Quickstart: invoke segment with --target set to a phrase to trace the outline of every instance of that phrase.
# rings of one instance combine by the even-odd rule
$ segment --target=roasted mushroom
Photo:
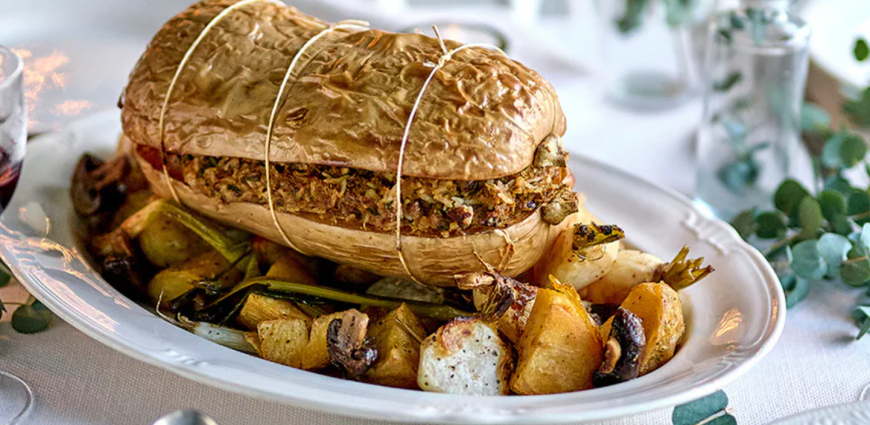
[[[82,216],[90,216],[102,211],[112,210],[114,206],[120,205],[124,200],[126,189],[123,180],[130,170],[130,164],[126,157],[121,156],[109,162],[104,161],[92,155],[84,154],[80,159],[74,171],[71,187],[71,196],[75,211]]]
[[[145,281],[143,277],[143,269],[145,265],[139,262],[134,246],[124,232],[118,230],[95,238],[91,247],[101,266],[102,275],[110,284],[124,293],[136,297],[142,296],[146,293]]]
[[[528,317],[534,304],[537,288],[520,282],[515,279],[494,273],[473,273],[456,277],[457,285],[460,289],[473,290],[474,304],[487,320],[498,323],[498,329],[509,341],[516,342],[525,327]]]
[[[605,343],[604,359],[599,369],[593,374],[593,386],[598,387],[604,387],[633,379],[638,376],[646,344],[646,339],[641,319],[629,310],[620,307],[614,315],[609,339]]]
[[[341,318],[333,319],[329,324],[327,330],[327,349],[332,363],[344,371],[349,379],[356,379],[363,375],[374,363],[377,358],[377,351],[374,345],[374,339],[366,337],[368,322],[368,316],[356,310],[352,309],[342,313]]]

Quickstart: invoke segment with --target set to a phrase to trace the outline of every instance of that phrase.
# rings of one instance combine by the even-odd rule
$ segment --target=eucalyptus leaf
[[[851,121],[860,126],[865,126],[870,124],[870,87],[861,92],[857,99],[850,99],[845,102],[843,106],[843,109],[849,117]]]
[[[821,155],[821,160],[823,165],[828,168],[841,168],[843,165],[841,161],[841,155],[840,153],[845,135],[841,133],[835,133],[826,140]]]
[[[839,155],[843,165],[847,168],[853,167],[864,160],[868,149],[866,144],[860,136],[854,135],[847,135],[842,141],[839,151]]]
[[[755,219],[755,208],[739,213],[730,223],[740,235],[744,239],[746,239],[758,230],[759,226]]]
[[[809,281],[805,279],[791,275],[781,278],[781,284],[786,295],[786,308],[792,308],[806,297],[809,292]]]
[[[734,192],[738,193],[747,188],[755,185],[760,174],[760,165],[754,158],[750,157],[745,159],[738,159],[725,165],[719,172],[719,178],[728,189]]]
[[[4,313],[8,312],[7,311],[3,302],[1,298],[0,300],[0,319],[2,319]]]
[[[818,246],[819,252],[826,263],[828,267],[828,277],[834,277],[839,275],[839,270],[843,262],[847,257],[848,252],[852,249],[852,244],[849,239],[841,235],[833,233],[826,233],[819,239]]]
[[[833,223],[837,217],[844,216],[846,213],[846,199],[843,194],[835,190],[829,189],[825,189],[818,195],[818,200],[823,217],[830,222]]]
[[[856,320],[859,324],[860,331],[856,338],[859,339],[863,337],[870,329],[870,306],[858,306],[855,310],[858,314]]]
[[[795,245],[793,249],[793,259],[791,267],[795,274],[799,277],[812,280],[824,277],[827,271],[827,266],[819,250],[818,244],[818,240],[806,240]]]
[[[854,56],[857,61],[862,62],[866,60],[870,54],[870,46],[868,46],[868,42],[863,38],[858,38],[855,42],[854,46],[853,51]]]
[[[30,305],[23,305],[16,309],[12,316],[11,323],[13,329],[20,333],[29,334],[39,332],[47,328],[51,322],[53,315],[41,302],[37,301]]]
[[[710,418],[724,411],[728,405],[728,398],[724,391],[720,390],[710,395],[688,403],[680,405],[675,407],[672,416],[672,421],[673,425],[696,425],[700,423],[709,423]]]
[[[774,195],[774,204],[776,208],[784,213],[788,216],[793,216],[804,197],[810,195],[808,191],[798,182],[792,179],[786,179],[777,189]]]
[[[847,255],[848,259],[842,264],[840,274],[843,281],[849,285],[857,287],[864,286],[870,278],[870,258],[867,257],[867,249],[858,245],[851,250]]]
[[[823,217],[821,208],[818,201],[810,196],[805,196],[799,205],[798,210],[798,219],[801,229],[801,235],[805,237],[814,237],[817,232],[822,228],[823,222]]]
[[[778,239],[784,237],[787,231],[786,217],[777,211],[770,211],[758,214],[756,221],[758,225],[756,234],[759,238],[766,239]]]
[[[623,34],[628,34],[640,28],[645,10],[647,9],[648,4],[648,0],[626,0],[626,5],[624,13],[616,22],[618,30]]]
[[[713,90],[720,92],[726,92],[731,90],[735,86],[742,80],[742,74],[738,71],[731,71],[723,80],[719,81],[713,83]]]
[[[825,179],[824,185],[825,189],[835,190],[845,195],[847,195],[851,192],[852,188],[850,182],[841,175],[837,174],[832,175]]]
[[[855,220],[855,222],[861,225],[870,221],[870,194],[866,191],[858,189],[854,189],[847,195],[847,214]]]
[[[5,286],[11,281],[12,273],[2,261],[0,261],[0,288]]]
[[[853,231],[853,222],[847,217],[842,215],[835,218],[831,224],[832,225],[832,229],[835,233],[846,236],[851,234]]]

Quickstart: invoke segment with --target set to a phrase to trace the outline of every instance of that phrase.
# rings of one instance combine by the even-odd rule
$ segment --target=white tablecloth
[[[373,424],[377,422],[346,418],[267,402],[202,385],[120,354],[57,320],[47,331],[27,336],[13,332],[7,318],[0,322],[0,368],[18,375],[31,384],[38,398],[26,424],[148,424],[174,409],[195,408],[215,418],[221,425],[242,424]],[[841,285],[821,284],[813,286],[808,299],[790,312],[782,338],[770,355],[742,377],[725,388],[740,424],[761,424],[807,409],[857,400],[862,389],[870,383],[870,340],[854,342],[856,330],[848,312],[864,291],[847,289]],[[522,59],[541,71],[557,88],[570,125],[566,141],[570,150],[592,156],[645,178],[690,194],[694,184],[691,141],[700,115],[700,101],[690,102],[675,109],[642,114],[613,107],[602,102],[597,81],[563,61],[543,59],[541,53],[518,46]],[[671,409],[667,409],[603,423],[610,424],[670,424]],[[27,298],[24,289],[14,284],[0,290],[0,299],[9,301]],[[121,48],[123,61],[134,60],[145,41],[140,39]],[[29,7],[48,11],[53,0],[28,0]],[[0,395],[0,415],[15,402]],[[0,0],[0,11],[12,5],[11,0]],[[120,84],[127,73],[112,73]],[[185,2],[180,0],[173,8],[180,9]],[[91,4],[99,1],[62,3]],[[148,16],[160,14],[151,9]],[[169,0],[158,2],[165,7]],[[144,34],[155,29],[145,28]]]

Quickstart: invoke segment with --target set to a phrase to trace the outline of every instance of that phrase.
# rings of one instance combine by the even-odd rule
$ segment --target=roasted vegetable
[[[252,333],[213,324],[206,322],[199,322],[191,321],[184,317],[179,315],[177,325],[196,335],[200,336],[211,341],[235,350],[251,354],[259,354],[259,340],[251,340]]]
[[[91,243],[91,251],[100,263],[102,276],[113,286],[129,296],[138,297],[144,296],[147,292],[143,270],[145,265],[141,263],[130,240],[123,232],[117,230],[95,238]]]
[[[324,368],[330,365],[331,361],[328,350],[327,343],[327,332],[329,324],[332,320],[341,318],[343,312],[334,313],[325,315],[315,318],[311,326],[309,341],[302,353],[302,368],[308,370],[316,370]]]
[[[328,351],[331,362],[345,372],[346,377],[350,379],[357,379],[367,372],[377,359],[378,353],[372,338],[367,337],[368,321],[367,315],[354,309],[342,312],[340,317],[332,319],[328,324],[326,338]]]
[[[238,315],[236,320],[239,325],[251,330],[256,330],[260,322],[283,318],[290,318],[303,320],[310,325],[312,319],[307,315],[298,309],[293,302],[281,299],[277,299],[255,293],[251,293],[246,299],[243,306]]]
[[[312,285],[316,285],[316,282],[299,258],[298,254],[289,251],[282,255],[272,264],[265,276],[284,279],[301,284]]]
[[[126,188],[123,183],[124,176],[128,173],[130,165],[126,157],[121,156],[107,162],[89,154],[84,154],[79,160],[73,174],[70,194],[75,211],[81,216],[85,217],[116,209],[124,200],[126,193]]]
[[[152,264],[161,269],[177,265],[208,250],[209,246],[198,236],[187,228],[176,221],[165,216],[160,215],[151,221],[143,230],[139,236],[139,245],[144,255]]]
[[[539,289],[524,332],[521,336],[517,347],[519,358],[516,369],[511,379],[511,388],[514,392],[524,395],[561,393],[591,388],[593,374],[603,360],[603,346],[595,325],[584,308],[580,299],[573,287],[554,282],[553,289]]]
[[[378,356],[377,360],[364,376],[364,380],[371,383],[393,387],[414,389],[418,388],[417,383],[417,374],[420,355],[420,348],[422,340],[426,337],[426,332],[420,320],[406,305],[402,304],[374,323],[368,331],[368,335],[374,338]]]
[[[593,386],[598,387],[604,387],[636,378],[639,373],[642,360],[646,346],[646,339],[641,319],[633,313],[623,308],[619,308],[613,317],[611,331],[609,337],[605,343],[604,359],[599,368],[593,375]]]
[[[550,252],[541,259],[534,267],[534,280],[539,283],[546,283],[551,275],[560,281],[572,285],[578,290],[604,276],[609,272],[617,257],[620,247],[618,242],[624,235],[618,227],[610,225],[597,225],[598,221],[592,214],[584,210],[566,218],[568,226],[555,240]]]
[[[513,343],[517,343],[524,329],[535,302],[535,298],[538,288],[495,273],[474,273],[457,278],[457,286],[461,289],[472,289],[475,307],[480,311],[486,310],[487,306],[504,302],[504,292],[510,293],[509,304],[505,306],[505,310],[496,319],[499,331],[509,340]]]
[[[417,384],[425,391],[455,394],[476,395],[503,395],[508,393],[508,380],[513,364],[513,356],[509,347],[503,342],[495,329],[480,318],[454,320],[446,324],[424,340],[420,349],[420,362],[418,371]]]
[[[129,238],[136,238],[145,230],[152,221],[161,218],[169,218],[176,221],[195,233],[209,245],[224,256],[229,261],[235,261],[250,252],[250,243],[246,240],[231,237],[234,232],[223,229],[207,220],[167,200],[160,199],[152,202],[131,216],[122,223],[121,228]]]
[[[653,255],[635,250],[621,250],[617,259],[610,271],[604,277],[582,289],[581,294],[585,299],[594,303],[602,303],[619,304],[623,301],[634,286],[646,282],[665,282],[678,291],[696,283],[714,271],[712,266],[703,266],[703,257],[695,259],[687,259],[689,248],[685,245],[671,262],[665,263]]]
[[[600,279],[583,288],[579,292],[583,299],[598,304],[621,304],[633,287],[641,283],[652,281],[658,267],[663,264],[662,260],[650,254],[636,250],[623,249],[619,252],[616,260],[609,272]]]
[[[666,284],[649,282],[635,286],[620,306],[641,318],[646,338],[646,347],[640,369],[640,375],[644,375],[656,369],[673,357],[677,346],[685,331],[685,326],[681,302],[676,291]],[[602,338],[610,335],[613,317],[600,327],[600,334]]]
[[[242,276],[240,272],[231,266],[230,262],[219,253],[215,251],[209,251],[204,254],[193,258],[177,266],[165,269],[155,275],[149,283],[147,289],[148,295],[154,304],[161,300],[161,308],[167,308],[170,302],[196,288],[200,288],[210,291],[227,290],[240,281]]]
[[[287,297],[294,297],[299,299],[324,302],[329,301],[383,308],[395,308],[402,304],[402,300],[353,293],[325,287],[300,284],[275,278],[263,277],[245,281],[235,287],[213,303],[216,304],[252,288],[261,288],[271,291],[276,294],[283,294]],[[447,305],[436,304],[408,301],[404,301],[407,306],[418,315],[446,321],[458,317],[470,317],[472,314]]]
[[[303,357],[303,350],[309,340],[309,326],[306,320],[291,318],[283,318],[260,322],[257,327],[260,344],[260,351],[264,359],[301,369]]]

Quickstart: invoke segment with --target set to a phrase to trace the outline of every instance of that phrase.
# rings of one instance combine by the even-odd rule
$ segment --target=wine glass
[[[5,210],[17,184],[26,149],[27,135],[26,109],[24,100],[25,92],[23,73],[23,60],[8,48],[0,46],[0,215]],[[10,425],[17,423],[29,412],[33,401],[33,394],[28,384],[15,375],[0,369],[0,423]]]

